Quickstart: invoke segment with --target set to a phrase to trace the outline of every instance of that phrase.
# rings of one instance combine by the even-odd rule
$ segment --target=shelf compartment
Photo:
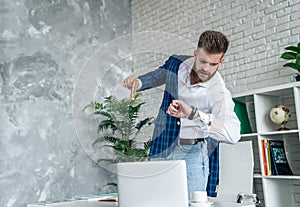
[[[294,194],[292,187],[293,186],[291,180],[284,179],[277,177],[279,178],[275,179],[263,178],[262,180],[264,192],[265,204],[267,206],[273,207],[294,206],[296,205]],[[271,177],[276,177],[274,176],[273,176]]]
[[[255,113],[257,124],[257,129],[258,133],[264,132],[275,131],[280,127],[280,126],[272,122],[270,118],[270,112],[273,107],[277,105],[283,105],[287,107],[289,109],[290,113],[290,117],[288,122],[286,125],[287,128],[292,129],[298,129],[297,120],[297,118],[295,106],[295,99],[293,95],[293,91],[294,90],[291,89],[287,90],[282,90],[286,92],[285,93],[275,96],[275,92],[271,92],[262,94],[256,94],[254,95],[255,105]]]

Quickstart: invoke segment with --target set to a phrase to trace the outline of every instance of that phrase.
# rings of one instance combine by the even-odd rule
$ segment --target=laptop
[[[126,162],[117,164],[117,168],[119,207],[189,207],[188,198],[187,178],[186,171],[186,164],[184,160],[168,160],[166,161],[157,161],[135,162]]]

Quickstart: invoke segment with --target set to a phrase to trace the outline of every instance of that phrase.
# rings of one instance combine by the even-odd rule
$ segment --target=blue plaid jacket
[[[150,157],[167,157],[172,150],[174,149],[175,145],[175,141],[178,137],[180,128],[180,119],[166,114],[167,109],[170,104],[174,99],[178,99],[178,70],[181,63],[188,58],[192,56],[182,56],[172,55],[165,63],[164,65],[160,67],[155,70],[138,77],[142,83],[142,87],[138,90],[141,91],[160,86],[165,84],[165,89],[162,103],[160,107],[159,112],[155,124],[150,152]],[[219,180],[219,154],[218,143],[212,139],[208,138],[209,162],[209,168],[210,174],[208,180],[207,190],[207,194],[214,197],[217,195],[216,190]]]

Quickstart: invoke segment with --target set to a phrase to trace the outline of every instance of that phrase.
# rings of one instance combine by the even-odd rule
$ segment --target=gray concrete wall
[[[130,0],[73,0],[69,1],[57,0],[52,1],[44,0],[1,0],[0,7],[0,122],[0,207],[24,207],[28,203],[66,199],[78,194],[94,194],[109,191],[102,186],[113,179],[113,174],[95,163],[96,158],[91,158],[94,152],[91,143],[97,136],[95,122],[80,110],[86,105],[94,95],[85,95],[94,93],[94,89],[99,87],[87,88],[90,76],[86,77],[82,74],[89,74],[89,64],[101,50],[104,44],[131,32],[130,19]],[[118,60],[119,65],[129,68],[130,61],[123,58],[124,62]],[[111,59],[106,57],[96,64],[111,64]],[[130,41],[125,41],[122,48],[130,49]],[[75,111],[78,120],[84,120],[77,124],[73,120]],[[104,76],[102,80],[113,79],[109,76]],[[99,66],[96,73],[103,74]],[[81,84],[78,88],[77,82]]]

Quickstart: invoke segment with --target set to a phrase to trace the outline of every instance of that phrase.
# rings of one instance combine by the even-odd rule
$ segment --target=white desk
[[[116,207],[118,206],[116,202],[100,202],[96,201],[80,200],[73,200],[71,201],[66,201],[53,203],[49,203],[31,204],[27,204],[27,207]]]
[[[73,201],[68,201],[52,203],[31,204],[28,204],[27,207],[116,207],[119,205],[115,202],[99,202],[95,200],[96,201],[80,200],[71,200]],[[236,203],[235,198],[231,196],[223,196],[222,198],[218,197],[218,198],[209,197],[209,200],[214,202],[213,207],[255,207],[255,204],[240,204]]]
[[[116,207],[118,206],[117,203],[108,203],[90,202],[78,200],[79,201],[74,201],[62,202],[47,204],[28,204],[27,207]],[[255,207],[255,205],[253,204],[248,204],[250,205],[244,204],[238,204],[233,202],[227,201],[222,200],[224,201],[219,200],[211,199],[214,203],[213,207]]]
[[[223,196],[221,197],[216,198],[214,197],[209,197],[209,200],[214,202],[214,203],[213,207],[255,207],[255,204],[250,204],[244,203],[238,204],[240,203],[236,203],[236,198],[233,196]]]

